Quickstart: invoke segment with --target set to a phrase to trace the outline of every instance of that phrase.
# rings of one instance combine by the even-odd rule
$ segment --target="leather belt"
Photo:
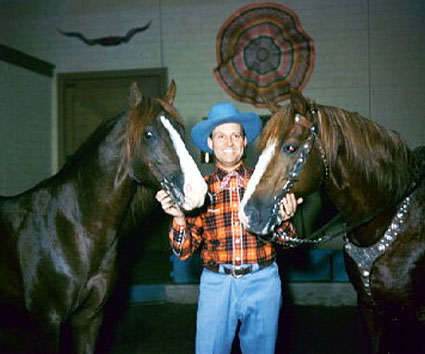
[[[218,273],[225,274],[229,274],[236,278],[239,278],[243,276],[265,268],[272,264],[275,260],[273,259],[262,262],[253,264],[242,265],[236,266],[236,265],[210,264],[204,264],[204,267],[209,270]]]

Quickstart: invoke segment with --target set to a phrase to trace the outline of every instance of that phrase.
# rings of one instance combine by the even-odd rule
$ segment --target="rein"
[[[280,235],[280,238],[285,241],[285,246],[292,248],[299,247],[305,245],[315,245],[326,242],[336,237],[343,235],[346,241],[348,241],[347,234],[361,226],[371,221],[378,216],[391,208],[401,204],[407,198],[412,194],[413,194],[418,187],[425,178],[425,173],[423,173],[415,184],[395,202],[377,210],[371,214],[348,226],[345,222],[341,228],[326,234],[326,230],[336,224],[343,220],[343,215],[339,213],[323,226],[312,234],[302,239],[296,237],[292,238],[286,235]]]
[[[367,216],[352,224],[347,227],[347,224],[344,222],[343,226],[336,230],[328,233],[325,233],[327,229],[340,222],[343,218],[342,214],[339,213],[323,226],[312,234],[304,238],[292,238],[286,235],[282,235],[279,237],[285,241],[285,246],[292,248],[299,247],[305,245],[315,245],[327,242],[336,237],[341,236],[345,236],[350,232],[367,223],[375,218],[385,211],[394,206],[400,203],[405,197],[404,196],[400,201],[384,208],[379,209],[370,215]],[[406,196],[410,195],[410,191]]]

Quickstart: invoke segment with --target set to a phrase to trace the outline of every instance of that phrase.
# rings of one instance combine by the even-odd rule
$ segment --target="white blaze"
[[[186,210],[191,210],[195,208],[200,207],[203,205],[207,191],[207,185],[198,168],[192,157],[189,153],[184,143],[179,134],[165,116],[161,115],[160,118],[162,123],[169,134],[176,152],[179,158],[180,165],[184,178],[184,185],[183,190],[185,198],[185,201],[182,207]]]
[[[246,228],[249,224],[249,220],[244,211],[244,209],[249,200],[255,191],[256,188],[267,168],[275,152],[276,144],[274,140],[269,142],[267,146],[260,155],[256,165],[252,176],[249,182],[243,198],[241,202],[239,213],[239,217],[241,221]]]

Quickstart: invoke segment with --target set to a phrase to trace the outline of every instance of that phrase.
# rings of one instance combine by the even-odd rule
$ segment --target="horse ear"
[[[302,116],[306,116],[307,112],[307,108],[308,106],[306,100],[299,90],[296,88],[292,88],[291,86],[290,91],[290,96],[291,104],[296,113],[298,113],[302,115]]]
[[[174,81],[175,80],[171,80],[170,84],[165,95],[164,100],[166,102],[171,106],[173,105],[176,93],[176,85]]]
[[[131,109],[134,109],[137,105],[141,103],[142,99],[142,95],[136,82],[133,82],[131,86],[130,85],[129,98],[129,104]]]
[[[265,104],[266,108],[268,108],[271,113],[274,114],[278,112],[280,108],[280,106],[276,103],[273,101],[269,99],[264,97],[263,99]]]

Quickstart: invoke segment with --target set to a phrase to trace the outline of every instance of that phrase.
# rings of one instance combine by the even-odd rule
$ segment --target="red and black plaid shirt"
[[[212,202],[196,216],[186,216],[186,224],[183,226],[173,223],[169,236],[173,251],[180,259],[184,260],[191,256],[202,243],[201,257],[205,265],[230,264],[237,265],[259,263],[275,259],[275,249],[273,243],[265,243],[249,232],[245,230],[239,220],[238,213],[241,200],[245,191],[253,170],[242,164],[231,173],[218,168],[209,176],[205,177]],[[284,231],[290,237],[295,236],[295,230],[291,222],[286,221],[279,228],[280,232]],[[279,239],[278,232],[276,242],[285,243]]]

